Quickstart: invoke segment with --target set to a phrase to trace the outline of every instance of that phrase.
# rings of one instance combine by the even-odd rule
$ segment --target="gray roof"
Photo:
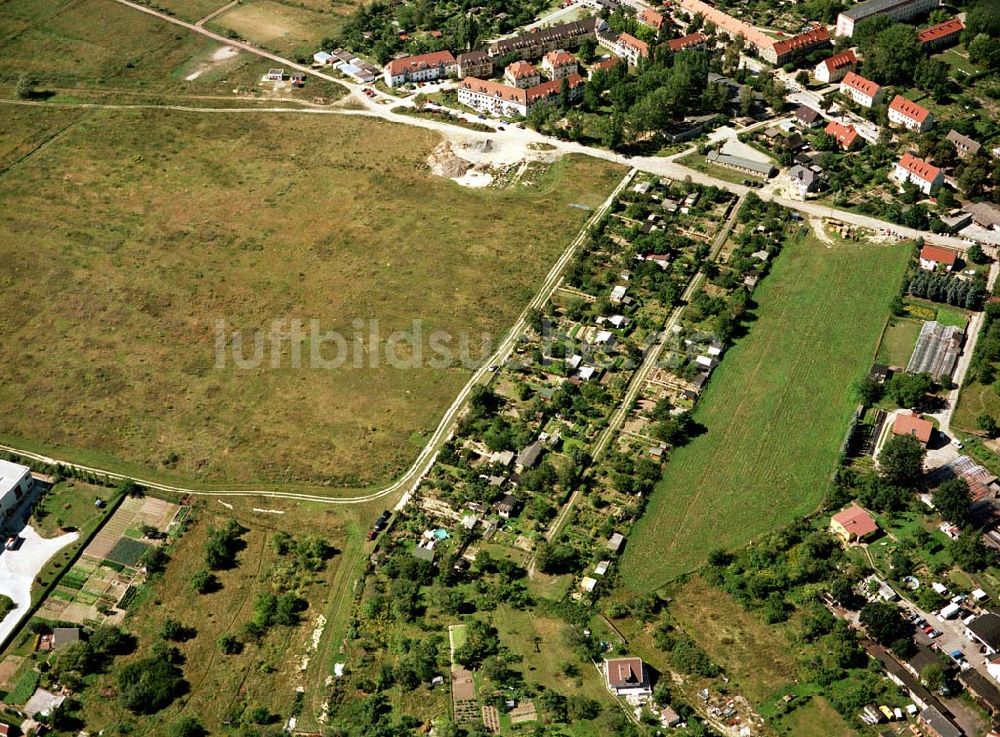
[[[510,38],[497,41],[490,45],[489,52],[491,56],[501,56],[522,48],[531,48],[539,44],[545,44],[555,41],[570,41],[583,36],[594,34],[601,28],[606,26],[606,22],[599,18],[593,17],[541,29]]]
[[[967,627],[977,638],[995,650],[1000,650],[1000,616],[993,612],[988,612],[973,620]]]
[[[945,326],[935,321],[925,321],[906,369],[907,373],[929,373],[937,382],[944,378],[950,378],[959,355],[964,338],[964,331],[956,326]]]
[[[965,210],[970,213],[975,221],[981,225],[988,227],[992,227],[1000,224],[1000,209],[989,203],[971,203],[965,206]]]
[[[413,556],[418,559],[433,563],[435,555],[434,549],[421,546],[415,546],[412,551]]]
[[[517,464],[525,468],[529,468],[534,466],[541,454],[543,447],[542,443],[537,440],[524,448],[517,456]]]
[[[867,0],[843,11],[841,14],[856,21],[877,14],[887,12],[901,6],[909,5],[915,0]]]
[[[811,169],[800,165],[795,165],[789,169],[788,174],[792,179],[799,181],[810,187],[819,181],[819,174]]]
[[[763,177],[769,176],[773,170],[773,165],[737,156],[726,154],[713,150],[709,152],[706,158],[709,162],[748,170]]]
[[[948,141],[967,150],[974,155],[978,153],[981,148],[981,144],[970,138],[952,129],[949,132],[946,137]]]
[[[962,732],[936,708],[932,706],[923,710],[920,714],[921,719],[935,731],[939,737],[962,737]]]
[[[73,627],[58,627],[53,629],[53,636],[52,641],[54,650],[76,642],[80,640],[80,632],[79,628]]]
[[[805,123],[811,123],[817,120],[821,115],[818,111],[813,108],[803,104],[795,111],[796,118]]]

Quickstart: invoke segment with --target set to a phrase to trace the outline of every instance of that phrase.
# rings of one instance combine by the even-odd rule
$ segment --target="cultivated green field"
[[[392,331],[421,329],[425,357],[431,333],[444,330],[454,349],[467,334],[471,357],[482,356],[482,333],[498,341],[590,213],[569,204],[598,205],[612,189],[623,169],[590,159],[567,159],[553,166],[530,187],[472,190],[430,175],[425,160],[438,138],[426,131],[340,116],[249,114],[207,115],[166,111],[89,111],[69,130],[0,178],[0,260],[7,266],[0,304],[0,355],[9,367],[0,388],[0,436],[11,445],[47,448],[56,454],[164,477],[226,483],[304,483],[355,487],[387,481],[407,467],[470,373],[466,368],[392,368],[383,356]],[[377,327],[378,366],[363,348],[342,369],[311,368],[311,343],[303,346],[303,368],[293,368],[291,353],[270,350],[258,368],[237,368],[230,350],[222,368],[216,368],[217,321],[244,333],[249,356],[256,332],[293,319],[353,338],[359,323],[366,337]]]
[[[628,586],[639,591],[651,590],[702,564],[709,549],[742,546],[758,535],[815,510],[826,489],[853,409],[852,383],[868,369],[875,355],[876,344],[908,260],[909,246],[842,245],[830,249],[810,236],[789,242],[756,294],[758,320],[749,326],[749,335],[728,352],[696,407],[695,417],[708,431],[671,455],[663,478],[630,539],[622,569]]]

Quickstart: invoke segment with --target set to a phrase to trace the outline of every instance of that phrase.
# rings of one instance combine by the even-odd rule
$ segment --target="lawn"
[[[994,418],[1000,418],[1000,395],[994,385],[987,385],[976,382],[966,382],[961,388],[959,399],[952,418],[952,425],[967,432],[979,433],[977,418],[984,413]]]
[[[55,537],[66,531],[90,527],[103,517],[106,511],[95,507],[96,498],[107,499],[110,494],[109,489],[72,479],[59,482],[46,492],[34,507],[30,523],[44,537]]]
[[[910,254],[910,245],[879,246],[863,243],[828,248],[809,234],[791,240],[754,296],[759,305],[748,335],[728,351],[696,407],[695,418],[707,431],[672,454],[662,479],[629,540],[622,569],[630,589],[648,591],[700,566],[711,548],[743,546],[755,537],[816,510],[828,485],[855,405],[852,384],[869,369]]]
[[[955,326],[964,330],[968,323],[968,313],[962,310],[947,306],[939,306],[937,310],[937,321],[942,324],[948,326]]]
[[[440,330],[458,355],[484,356],[482,335],[498,341],[590,213],[569,204],[599,205],[624,172],[618,166],[583,158],[562,159],[527,188],[470,190],[429,174],[424,159],[438,141],[433,133],[342,116],[201,115],[176,111],[95,111],[0,180],[5,209],[0,222],[0,259],[8,268],[0,305],[0,334],[9,370],[0,388],[4,441],[135,473],[200,482],[312,484],[354,488],[387,481],[405,469],[469,375],[466,366],[433,367],[432,334]],[[224,338],[239,330],[249,357],[256,332],[290,328],[292,320],[302,320],[305,333],[337,331],[350,346],[303,344],[300,368],[293,368],[293,354],[280,347],[254,368],[238,368]],[[393,368],[386,357],[393,331],[418,331],[424,358],[415,368]],[[323,365],[346,350],[352,357],[338,369]],[[217,361],[217,330],[223,324],[223,360]],[[355,334],[365,341],[363,350],[351,350]],[[410,359],[405,342],[395,355]]]
[[[100,689],[112,682],[113,674],[100,676],[97,683],[80,694],[86,724],[112,724],[127,720],[134,725],[133,735],[158,734],[181,713],[196,715],[211,733],[217,733],[222,723],[245,706],[263,706],[275,714],[291,714],[299,685],[321,698],[321,684],[332,667],[333,657],[324,658],[311,647],[321,614],[333,617],[321,631],[320,641],[324,644],[347,611],[336,611],[342,589],[337,584],[338,577],[353,559],[353,544],[348,541],[348,528],[356,524],[355,511],[342,512],[271,500],[267,506],[281,514],[252,513],[253,502],[237,503],[231,512],[212,502],[195,509],[193,524],[171,550],[171,560],[164,575],[152,582],[126,617],[122,628],[138,637],[137,657],[142,657],[157,640],[164,620],[171,617],[196,630],[194,638],[177,644],[184,656],[183,671],[191,692],[166,709],[151,716],[130,716],[113,700],[100,695]],[[290,587],[310,605],[301,615],[301,625],[294,627],[273,626],[259,644],[247,643],[241,654],[225,656],[216,643],[222,633],[235,633],[250,616],[257,593],[273,588],[273,581],[284,580],[290,559],[279,557],[271,540],[278,530],[289,532],[298,540],[310,534],[323,536],[338,551],[321,572],[297,575]],[[231,515],[246,529],[236,568],[216,572],[221,588],[200,596],[189,586],[193,574],[204,567],[204,551],[209,526],[221,527]],[[315,714],[307,710],[299,719],[313,721]]]
[[[922,322],[906,318],[892,318],[887,326],[877,353],[877,362],[896,367],[905,367],[908,363],[922,326]]]
[[[794,709],[778,721],[774,728],[779,735],[788,735],[792,737],[856,737],[857,733],[830,704],[825,698],[819,695],[815,695],[805,704]]]

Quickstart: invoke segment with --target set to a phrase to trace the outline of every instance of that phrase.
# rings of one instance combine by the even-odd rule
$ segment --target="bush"
[[[215,591],[219,588],[218,580],[215,575],[207,570],[202,569],[196,572],[192,577],[190,582],[193,590],[199,594],[206,594]]]
[[[128,664],[117,673],[116,680],[119,702],[127,709],[137,714],[157,712],[167,706],[181,693],[184,683],[180,669],[174,664],[163,658],[147,657]]]
[[[241,641],[231,634],[223,634],[218,639],[218,645],[222,653],[226,655],[233,655],[241,653],[243,649],[243,645]]]

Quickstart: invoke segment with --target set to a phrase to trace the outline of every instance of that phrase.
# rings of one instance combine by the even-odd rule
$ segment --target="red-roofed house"
[[[661,29],[665,21],[664,15],[650,8],[645,8],[638,16],[638,20],[643,24],[658,31]]]
[[[648,695],[652,693],[646,668],[642,660],[636,657],[607,659],[604,662],[607,688],[613,693],[620,696],[637,696]]]
[[[957,41],[965,26],[962,20],[958,17],[954,17],[944,22],[920,31],[917,35],[918,41],[926,48],[939,48],[943,46],[949,45]]]
[[[910,435],[916,438],[922,445],[926,447],[930,440],[934,429],[932,422],[923,418],[918,414],[910,412],[901,412],[896,415],[892,429],[893,434],[898,436],[905,435]]]
[[[946,271],[952,271],[957,260],[957,255],[956,251],[946,248],[930,245],[924,245],[919,255],[919,260],[921,268],[925,270],[932,271],[936,270],[938,266],[943,266]]]
[[[883,93],[880,85],[853,72],[847,72],[841,83],[840,92],[849,97],[856,103],[869,109],[880,101]]]
[[[540,83],[541,77],[537,69],[531,63],[524,61],[515,61],[505,69],[504,78],[505,82],[515,87],[523,89],[527,89]]]
[[[541,66],[550,79],[560,79],[578,72],[576,57],[564,50],[556,50],[547,53],[542,59]]]
[[[675,53],[683,50],[704,48],[708,39],[704,34],[697,32],[680,38],[668,40],[666,44],[670,51]]]
[[[394,87],[410,82],[430,81],[446,77],[450,74],[457,74],[457,63],[450,51],[441,51],[415,56],[404,57],[390,61],[385,67],[385,81],[388,86]]]
[[[588,72],[588,77],[592,78],[597,71],[608,71],[621,62],[617,57],[612,56],[597,61],[590,65]]]
[[[844,125],[835,121],[830,121],[824,130],[824,132],[833,137],[844,151],[850,150],[858,144],[861,139],[856,129],[851,125]]]
[[[826,83],[830,83],[837,82],[843,79],[848,72],[856,68],[858,60],[853,50],[849,50],[832,56],[817,64],[814,74],[817,80]]]
[[[926,108],[897,94],[889,105],[888,116],[890,123],[901,125],[910,130],[924,132],[932,127],[934,120],[932,115]]]
[[[879,528],[877,524],[867,511],[856,505],[852,505],[832,517],[830,527],[833,534],[842,539],[845,543],[860,542],[878,532]]]
[[[944,176],[942,170],[923,160],[918,158],[907,152],[895,165],[893,176],[900,184],[910,181],[924,194],[929,195],[944,183]]]
[[[770,49],[765,48],[761,54],[764,59],[776,65],[782,65],[797,53],[811,49],[818,46],[829,45],[830,41],[830,36],[826,27],[820,25],[811,30],[788,39],[784,39],[774,42]]]
[[[598,34],[598,42],[634,66],[638,64],[639,60],[649,56],[648,44],[627,33],[621,33],[616,37],[603,34]]]
[[[497,82],[470,77],[462,80],[457,89],[459,103],[481,112],[504,117],[524,117],[536,104],[561,95],[563,79],[548,81],[526,89],[516,87]],[[571,74],[564,78],[568,86],[571,100],[579,98],[582,94],[584,79],[578,74]]]
[[[458,71],[458,65],[450,51],[436,51],[431,54],[422,54],[418,56],[405,56],[400,59],[394,59],[385,65],[385,83],[391,87],[397,87],[408,82],[425,82],[445,77]]]

